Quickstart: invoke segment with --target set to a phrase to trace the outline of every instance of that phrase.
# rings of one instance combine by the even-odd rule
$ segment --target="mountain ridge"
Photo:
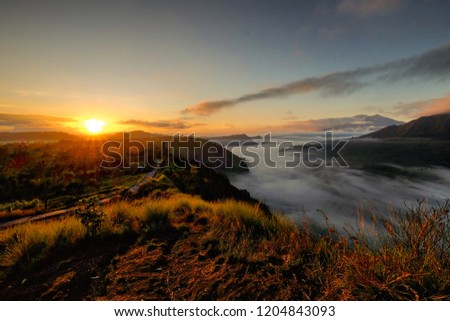
[[[359,114],[352,117],[332,118],[328,120],[336,122],[332,125],[326,128],[322,128],[322,130],[327,131],[335,130],[342,131],[360,131],[366,128],[369,129],[376,128],[380,129],[386,126],[399,125],[404,124],[404,122],[383,116],[379,114],[371,115]],[[338,122],[342,121],[342,123]]]
[[[447,140],[450,139],[450,113],[446,113],[444,114],[440,114],[429,116],[424,116],[402,125],[394,125],[388,126],[382,129],[366,135],[361,136],[361,138],[378,138],[382,139],[391,138],[424,138],[443,139]]]

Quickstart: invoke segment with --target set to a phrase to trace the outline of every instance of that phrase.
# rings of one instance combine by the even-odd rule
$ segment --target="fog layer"
[[[326,213],[332,223],[342,227],[345,223],[354,224],[357,220],[358,212],[370,213],[386,214],[390,208],[404,208],[424,199],[431,205],[436,205],[443,202],[450,197],[450,170],[442,168],[413,169],[421,172],[420,178],[410,178],[402,176],[388,177],[346,167],[323,167],[315,169],[310,169],[301,165],[294,168],[286,168],[282,165],[272,169],[263,162],[251,169],[249,173],[229,175],[231,183],[240,188],[246,189],[256,198],[270,206],[272,210],[281,212],[300,222],[304,213],[316,224],[322,225],[324,222],[322,213]],[[284,156],[279,156],[277,151],[273,150],[270,156],[281,164],[283,160],[293,158],[292,151],[287,151]],[[305,137],[291,135],[288,140],[295,139],[294,144],[301,142]],[[261,145],[252,149],[263,159],[263,149]],[[234,153],[239,154],[239,150],[233,149]],[[280,141],[284,138],[278,137]]]

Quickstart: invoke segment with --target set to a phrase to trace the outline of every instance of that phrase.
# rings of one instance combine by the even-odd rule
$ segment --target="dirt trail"
[[[69,208],[58,210],[48,212],[19,218],[0,223],[0,229],[6,228],[25,223],[45,220],[57,218],[68,214],[74,211],[78,207],[74,206]],[[137,184],[129,188],[129,191],[134,195],[144,183],[149,179],[154,178],[160,166],[154,168],[144,176],[142,180]],[[120,197],[118,194],[113,196],[99,200],[99,203],[104,205],[112,201],[118,200]]]

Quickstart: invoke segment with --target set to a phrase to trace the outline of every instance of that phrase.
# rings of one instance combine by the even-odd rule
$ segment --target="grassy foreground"
[[[98,205],[86,203],[78,216],[71,216],[60,220],[23,225],[0,232],[0,299],[51,300],[261,300],[450,300],[450,252],[449,205],[427,210],[423,205],[400,212],[393,212],[390,220],[380,220],[374,223],[373,229],[360,227],[343,237],[331,226],[325,235],[317,236],[306,226],[299,228],[287,219],[277,215],[268,215],[254,205],[231,200],[210,202],[171,190],[154,192],[146,198],[112,204],[102,210]]]

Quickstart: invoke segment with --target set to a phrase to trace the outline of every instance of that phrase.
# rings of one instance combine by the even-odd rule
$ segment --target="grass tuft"
[[[0,233],[0,266],[5,267],[18,267],[28,269],[45,257],[56,247],[69,247],[74,245],[79,240],[84,238],[86,234],[86,229],[79,220],[73,217],[68,217],[63,220],[21,225]]]

